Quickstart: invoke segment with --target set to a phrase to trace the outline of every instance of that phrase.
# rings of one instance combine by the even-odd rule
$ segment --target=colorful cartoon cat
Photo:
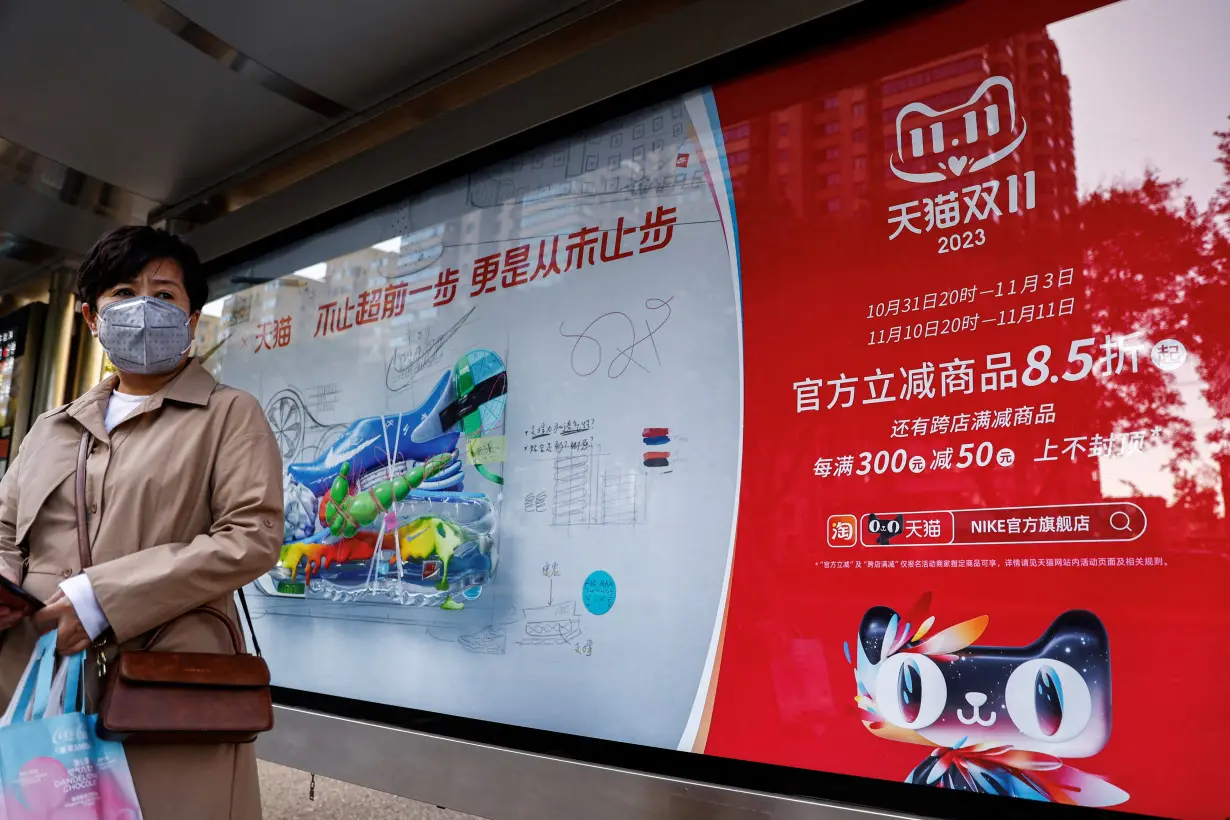
[[[932,752],[905,778],[909,783],[1100,808],[1125,802],[1130,795],[1102,779],[1067,765],[1063,758],[1090,757],[1103,749],[1110,738],[1111,702],[1109,639],[1102,623],[1092,612],[1071,611],[1061,614],[1038,640],[1024,647],[973,646],[988,626],[986,615],[934,632],[928,592],[904,617],[888,607],[875,606],[863,616],[853,657],[848,643],[845,656],[854,668],[858,704],[864,725],[878,737],[932,747]]]

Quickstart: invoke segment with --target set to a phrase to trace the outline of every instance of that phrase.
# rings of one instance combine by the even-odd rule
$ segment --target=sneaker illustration
[[[372,470],[386,466],[390,462],[422,462],[433,456],[457,450],[459,432],[447,432],[424,441],[415,441],[412,432],[440,403],[442,396],[447,395],[452,375],[445,372],[424,404],[412,411],[395,415],[375,416],[358,419],[328,448],[313,461],[288,465],[287,471],[293,480],[310,490],[317,497],[323,496],[329,489],[343,464],[350,463],[352,476],[357,478]]]

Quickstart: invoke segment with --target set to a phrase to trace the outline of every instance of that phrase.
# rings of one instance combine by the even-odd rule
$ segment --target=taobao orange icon
[[[828,542],[830,547],[838,547],[843,548],[856,546],[858,534],[858,522],[856,516],[849,514],[831,515],[828,520]]]

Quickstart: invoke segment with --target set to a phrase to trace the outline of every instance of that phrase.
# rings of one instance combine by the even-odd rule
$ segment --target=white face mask
[[[181,362],[191,345],[192,338],[189,317],[180,307],[166,301],[145,296],[139,296],[110,304],[99,313],[98,339],[113,364],[120,371],[140,375],[160,375],[171,371]]]

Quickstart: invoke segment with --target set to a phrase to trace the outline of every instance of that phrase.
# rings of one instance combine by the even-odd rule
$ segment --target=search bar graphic
[[[1128,501],[1109,501],[1083,504],[973,509],[872,513],[860,517],[860,543],[865,547],[916,547],[950,545],[1000,545],[1126,543],[1139,539],[1148,528],[1147,514],[1140,506]]]

